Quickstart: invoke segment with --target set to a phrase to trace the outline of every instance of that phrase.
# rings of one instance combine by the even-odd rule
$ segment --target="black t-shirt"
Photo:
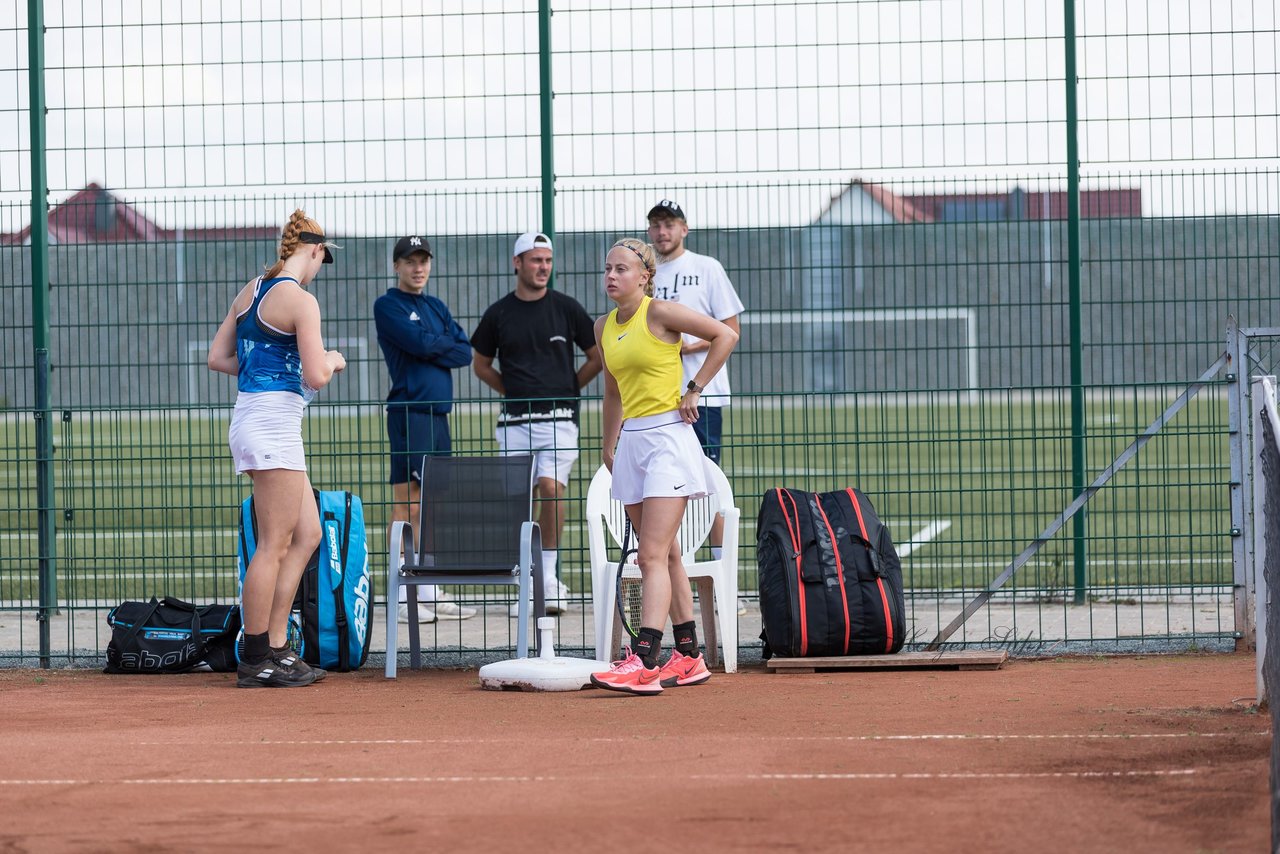
[[[519,300],[512,292],[487,308],[471,337],[471,344],[477,353],[497,360],[505,391],[500,424],[536,420],[577,420],[579,395],[577,376],[575,344],[584,351],[596,346],[593,320],[574,298],[550,289],[543,298],[532,301]],[[531,402],[526,398],[549,398]]]

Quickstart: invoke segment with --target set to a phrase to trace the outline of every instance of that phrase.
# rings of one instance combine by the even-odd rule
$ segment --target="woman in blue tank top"
[[[319,225],[299,208],[284,229],[276,263],[241,289],[215,336],[208,357],[209,369],[237,376],[238,394],[228,436],[237,474],[247,474],[252,479],[258,544],[244,576],[241,606],[245,640],[237,681],[238,687],[289,687],[309,685],[325,674],[302,661],[289,646],[287,633],[290,610],[305,566],[321,539],[321,528],[306,467],[301,432],[302,417],[307,401],[347,364],[340,351],[324,349],[318,300],[304,289],[333,257]]]

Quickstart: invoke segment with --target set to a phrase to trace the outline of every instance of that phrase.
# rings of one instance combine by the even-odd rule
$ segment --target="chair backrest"
[[[533,455],[499,457],[449,457],[427,456],[424,462],[419,523],[419,563],[444,570],[454,569],[479,572],[510,570],[519,560],[521,525],[532,518]]]
[[[691,500],[687,503],[677,538],[683,555],[692,555],[704,544],[710,531],[716,515],[722,510],[734,506],[734,497],[728,481],[722,470],[708,459],[705,463],[706,469],[711,478],[712,495]],[[624,506],[610,496],[611,474],[606,467],[601,466],[595,474],[589,487],[587,499],[587,512],[602,514],[609,534],[615,544],[620,544],[624,533],[625,515]]]

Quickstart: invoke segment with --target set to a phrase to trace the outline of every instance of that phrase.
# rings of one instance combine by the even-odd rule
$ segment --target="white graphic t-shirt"
[[[686,250],[674,260],[661,264],[656,268],[654,298],[678,302],[687,307],[721,321],[741,314],[745,309],[721,264],[714,258]],[[702,405],[720,407],[729,405],[731,393],[727,363],[708,384],[700,399]],[[692,380],[705,362],[707,351],[682,355],[684,383]],[[684,335],[685,343],[691,343],[699,340],[694,336]]]

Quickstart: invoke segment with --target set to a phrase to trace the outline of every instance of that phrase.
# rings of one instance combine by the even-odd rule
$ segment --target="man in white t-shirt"
[[[647,235],[658,256],[658,264],[654,280],[654,298],[678,302],[722,322],[740,334],[739,314],[745,309],[722,265],[714,258],[687,250],[684,243],[689,231],[684,211],[675,201],[664,199],[649,210]],[[723,418],[722,409],[730,404],[731,392],[727,366],[715,375],[700,396],[699,417],[693,426],[705,453],[717,465],[721,464]],[[685,334],[681,349],[685,382],[690,383],[705,361],[709,343]],[[723,528],[718,516],[708,539],[715,559],[720,559]],[[739,601],[739,614],[746,610]]]

